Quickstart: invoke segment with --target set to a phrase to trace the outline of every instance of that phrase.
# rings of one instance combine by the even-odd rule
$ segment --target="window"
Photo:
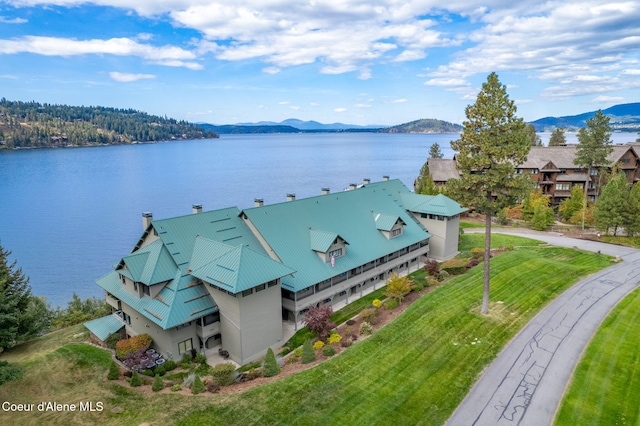
[[[245,297],[251,295],[253,293],[253,289],[251,288],[243,291],[242,292],[242,296]]]
[[[269,282],[268,281],[267,285],[269,288],[277,285],[277,280],[273,280]]]
[[[146,285],[143,284],[142,286],[143,290],[143,294],[149,296],[150,296],[150,287]]]
[[[119,273],[119,277],[123,285],[126,284],[125,278],[124,275],[120,274]]]
[[[175,327],[176,330],[178,330],[186,328],[190,326],[191,324],[191,322],[186,322],[188,323],[184,323]]]
[[[134,282],[133,285],[134,283],[134,290],[137,291],[138,291],[138,282]]]
[[[531,174],[538,174],[539,172],[540,171],[536,168],[537,169],[532,169],[531,172]]]
[[[215,312],[217,313],[209,314],[203,317],[203,325],[206,326],[212,324],[220,320],[219,312]]]
[[[397,229],[393,229],[391,233],[391,238],[396,237],[403,234],[403,228],[399,228]]]
[[[264,290],[266,288],[266,284],[263,284],[259,285],[255,287],[255,291],[258,292]]]
[[[567,183],[557,183],[555,187],[556,190],[569,190],[569,184]]]
[[[516,174],[521,174],[523,173],[523,169],[519,168],[516,169]]]
[[[589,172],[590,175],[593,176],[597,176],[598,174],[598,170],[596,169],[590,169]]]
[[[178,344],[179,354],[183,354],[193,349],[192,343],[192,339],[190,338]]]
[[[334,250],[330,252],[329,253],[329,259],[332,257],[338,257],[342,256],[342,248],[341,248]]]

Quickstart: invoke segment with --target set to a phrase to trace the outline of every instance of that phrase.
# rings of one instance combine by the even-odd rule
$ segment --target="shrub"
[[[439,282],[441,282],[447,279],[450,275],[447,271],[443,270],[438,274],[437,278]]]
[[[373,332],[373,326],[369,323],[365,321],[364,323],[363,321],[360,327],[360,334],[364,336],[371,335]]]
[[[388,310],[392,310],[398,307],[398,303],[399,304],[397,299],[390,299],[385,302],[385,308]]]
[[[159,376],[161,375],[156,374],[152,385],[152,390],[153,392],[157,392],[163,389],[164,388],[164,384],[162,378]]]
[[[350,319],[346,321],[346,323],[348,326],[352,326],[356,324],[356,321],[352,319]]]
[[[336,351],[332,346],[328,345],[329,346],[325,346],[322,351],[324,356],[330,357],[336,354]]]
[[[434,259],[428,257],[425,261],[424,270],[432,276],[436,276],[440,271],[440,267],[438,262]]]
[[[0,361],[0,385],[10,381],[17,380],[21,379],[23,376],[25,371],[24,367],[19,366],[14,364],[11,364],[6,361]]]
[[[319,340],[313,344],[313,349],[315,350],[322,349],[325,345],[323,341]]]
[[[467,263],[467,268],[471,268],[478,265],[480,262],[478,258],[472,257],[471,259],[470,257]]]
[[[428,277],[426,280],[426,286],[429,287],[435,286],[439,284],[439,282],[437,278],[433,277]]]
[[[266,354],[263,367],[263,377],[271,377],[276,375],[280,373],[280,368],[277,363],[275,357],[273,350],[269,348]]]
[[[136,370],[134,370],[132,374],[132,376],[130,382],[131,387],[136,387],[141,386],[142,383],[140,378]]]
[[[446,261],[442,264],[442,270],[447,272],[451,275],[459,275],[465,273],[467,268],[467,261],[462,259],[453,258]]]
[[[163,376],[166,374],[166,370],[164,366],[165,365],[161,365],[157,367],[156,367],[154,371],[156,375]]]
[[[202,364],[206,364],[207,362],[207,357],[203,354],[197,354],[195,357],[194,361],[197,363]]]
[[[141,374],[150,377],[154,377],[155,374],[154,373],[152,370],[147,369],[142,371]]]
[[[205,386],[204,384],[198,375],[196,375],[194,379],[194,381],[191,387],[191,393],[194,394],[199,394],[205,391]]]
[[[382,294],[388,297],[397,300],[400,304],[406,295],[410,293],[413,288],[413,281],[407,276],[400,277],[394,272],[388,280],[386,287]]]
[[[147,334],[140,334],[142,335],[133,336],[129,339],[121,340],[116,344],[116,355],[118,359],[122,360],[126,358],[127,356],[136,352],[143,351],[147,350],[150,346],[152,342],[152,338]]]
[[[110,365],[109,372],[107,376],[108,381],[109,380],[115,380],[119,379],[120,375],[120,369],[116,363],[115,361],[112,361]]]
[[[182,364],[187,363],[191,364],[192,358],[190,352],[186,352],[188,353],[184,353],[181,362]]]
[[[342,339],[340,343],[342,347],[346,348],[351,346],[353,343],[351,336],[345,337],[347,338]]]
[[[374,299],[376,300],[373,300],[372,305],[376,308],[380,308],[382,306],[382,302],[378,299]]]
[[[342,340],[342,336],[336,333],[332,333],[329,337],[327,342],[330,344],[338,343]]]
[[[475,247],[477,248],[472,248],[471,251],[473,258],[479,259],[483,259],[484,257],[484,248],[479,248]]]
[[[328,336],[330,332],[336,325],[332,322],[331,323],[330,317],[333,313],[331,306],[322,306],[318,307],[312,306],[304,315],[302,322],[311,331],[317,334],[320,339],[324,339]]]
[[[176,362],[172,360],[167,360],[163,365],[165,371],[171,371],[177,368],[177,366]]]
[[[231,384],[235,379],[235,365],[232,363],[221,363],[223,364],[218,364],[210,369],[210,374],[212,377],[214,382],[221,386],[226,386]]]
[[[172,392],[176,392],[182,390],[182,386],[180,384],[176,384],[172,386],[171,385],[170,389]]]
[[[378,320],[379,311],[377,309],[371,308],[366,308],[361,311],[360,315],[363,321],[367,322],[371,324],[377,324]]]
[[[216,393],[220,391],[221,387],[221,386],[216,383],[212,382],[206,385],[206,390],[211,393]]]
[[[427,285],[426,280],[422,279],[414,281],[414,291],[419,292],[423,290]]]
[[[105,345],[110,349],[115,350],[116,348],[117,343],[122,339],[121,335],[118,333],[113,333],[108,335],[108,336],[104,341]]]
[[[305,364],[310,363],[316,360],[316,355],[310,340],[308,340],[304,343],[303,347],[303,351],[301,360],[302,364]]]
[[[303,348],[301,347],[299,347],[294,350],[294,356],[299,358],[300,357],[301,357],[303,352]]]
[[[191,388],[195,380],[195,373],[190,373],[185,377],[183,381],[183,385],[188,388]]]

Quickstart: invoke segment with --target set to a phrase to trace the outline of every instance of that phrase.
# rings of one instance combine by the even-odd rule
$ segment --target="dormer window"
[[[403,234],[403,229],[401,226],[400,228],[394,229],[391,232],[391,238],[393,238],[399,236]]]
[[[330,252],[329,253],[329,257],[339,257],[343,255],[343,251],[342,248],[341,248],[334,250]]]
[[[395,238],[402,235],[404,227],[406,224],[400,217],[396,216],[382,214],[378,213],[374,213],[374,219],[377,229],[388,239]]]
[[[310,242],[311,248],[320,258],[323,262],[329,262],[333,259],[346,255],[346,246],[349,243],[339,235],[335,233],[313,229],[310,229]]]

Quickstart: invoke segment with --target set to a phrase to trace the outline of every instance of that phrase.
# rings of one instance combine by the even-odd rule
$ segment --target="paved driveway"
[[[480,379],[453,414],[446,424],[451,426],[484,425],[551,425],[557,408],[574,369],[585,347],[607,314],[622,298],[639,285],[640,277],[640,250],[606,244],[563,237],[559,234],[517,232],[505,229],[496,229],[493,233],[506,233],[538,239],[558,246],[573,247],[620,257],[624,261],[581,280],[561,295],[536,316],[505,348],[494,362],[485,370]]]

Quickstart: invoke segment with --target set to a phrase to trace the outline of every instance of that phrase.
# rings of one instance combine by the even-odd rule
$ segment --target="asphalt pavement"
[[[640,284],[640,250],[597,242],[564,237],[560,234],[504,229],[494,229],[492,233],[505,233],[538,239],[557,246],[572,247],[619,257],[622,261],[581,280],[562,294],[545,308],[522,329],[483,373],[481,377],[447,422],[448,426],[487,425],[551,425],[557,409],[575,367],[588,343],[604,319],[617,303]]]

